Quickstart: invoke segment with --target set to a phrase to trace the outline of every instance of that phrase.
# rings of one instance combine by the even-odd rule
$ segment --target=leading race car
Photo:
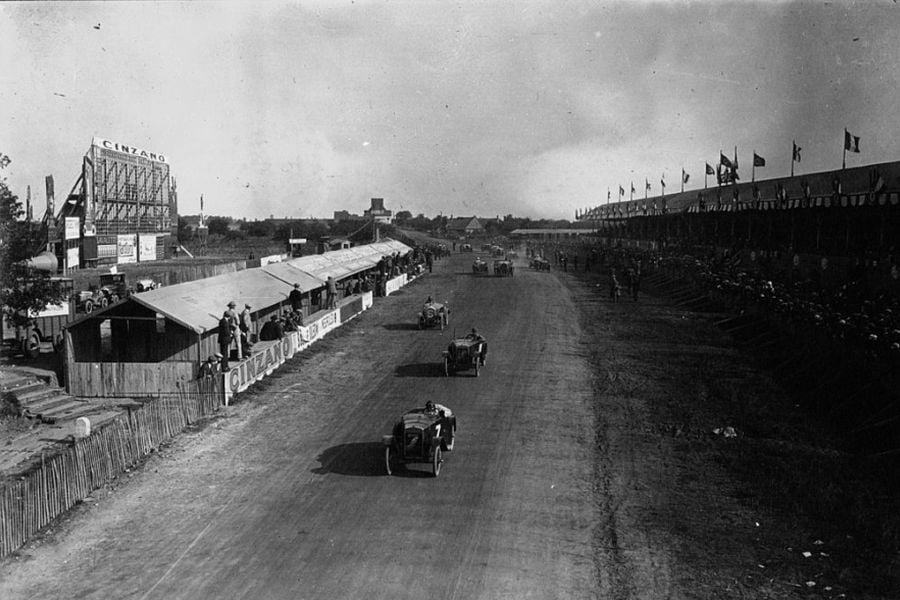
[[[449,323],[449,307],[444,304],[435,302],[428,298],[418,316],[418,323],[419,329],[438,326],[442,331]]]
[[[385,447],[385,465],[388,476],[408,463],[427,463],[431,465],[433,477],[438,477],[443,459],[442,452],[452,451],[455,443],[455,434],[457,425],[456,418],[447,407],[427,401],[425,407],[411,410],[402,416],[393,428],[392,434],[383,436],[381,441]]]
[[[473,262],[472,268],[474,274],[486,274],[489,272],[488,263],[480,257],[477,257]]]

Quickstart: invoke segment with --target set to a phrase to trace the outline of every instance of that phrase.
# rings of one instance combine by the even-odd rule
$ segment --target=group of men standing
[[[240,359],[249,354],[252,348],[250,340],[250,330],[252,326],[251,304],[246,303],[243,311],[239,315],[236,310],[236,301],[230,301],[219,322],[217,331],[222,365],[221,370],[226,373],[229,369],[229,361],[232,346],[237,340],[237,358]]]

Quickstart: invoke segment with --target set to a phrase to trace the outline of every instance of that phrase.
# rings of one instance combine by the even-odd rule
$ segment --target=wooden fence
[[[83,398],[154,397],[179,389],[195,377],[196,365],[190,362],[167,361],[156,363],[71,362],[68,365],[67,389],[70,394]]]
[[[41,464],[17,479],[0,482],[0,559],[17,550],[31,537],[75,504],[137,463],[152,450],[181,431],[185,426],[217,411],[224,402],[222,376],[215,378],[185,382],[181,384],[179,393],[164,395],[144,401],[136,408],[129,408],[119,417],[97,428],[90,436],[75,440],[69,446],[42,458]]]

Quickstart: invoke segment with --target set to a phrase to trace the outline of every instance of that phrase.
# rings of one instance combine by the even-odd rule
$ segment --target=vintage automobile
[[[512,261],[504,259],[505,260],[495,260],[493,266],[494,274],[498,276],[514,276],[514,267]]]
[[[495,245],[491,247],[491,252],[494,257],[501,257],[505,256],[505,251],[503,247],[498,245]]]
[[[531,262],[531,268],[540,271],[550,271],[550,263],[547,259],[540,257],[535,257]]]
[[[472,269],[474,274],[487,274],[489,271],[488,267],[488,263],[480,257],[476,257],[473,262]]]
[[[160,288],[162,284],[152,279],[141,279],[136,282],[135,287],[135,292],[139,293]]]
[[[452,451],[455,443],[456,419],[449,408],[438,405],[425,406],[427,407],[414,409],[405,413],[395,425],[391,435],[382,436],[382,441],[385,448],[385,465],[388,476],[392,474],[400,468],[411,463],[429,463],[434,477],[439,475],[443,459],[442,453]]]
[[[472,248],[471,244],[463,244],[461,247],[461,252],[473,252],[473,248]]]
[[[443,359],[443,368],[445,376],[449,376],[451,372],[474,369],[476,378],[481,368],[485,363],[487,352],[487,342],[483,337],[470,335],[465,337],[452,340],[442,355]]]
[[[449,323],[449,307],[445,304],[434,302],[426,302],[423,307],[418,317],[418,323],[419,329],[427,328],[438,326],[442,331]]]
[[[101,290],[93,289],[88,290],[80,290],[74,294],[75,303],[77,312],[91,313],[96,308],[104,308],[110,303],[108,298]]]
[[[126,277],[124,273],[100,274],[100,292],[107,302],[102,305],[113,304],[127,297],[131,292],[128,288],[126,282]]]

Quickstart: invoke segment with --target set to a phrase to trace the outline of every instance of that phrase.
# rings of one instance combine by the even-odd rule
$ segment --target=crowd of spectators
[[[587,270],[625,280],[635,268],[640,279],[654,273],[662,273],[680,280],[724,304],[725,308],[740,313],[750,312],[788,329],[811,327],[826,338],[845,347],[848,352],[862,352],[868,358],[900,365],[900,272],[894,256],[866,257],[850,260],[839,257],[802,257],[786,252],[775,252],[650,245],[629,246],[609,241],[588,244],[580,241],[566,245],[552,244],[532,248],[529,252],[551,257],[560,268],[568,256],[569,270],[577,261]]]

